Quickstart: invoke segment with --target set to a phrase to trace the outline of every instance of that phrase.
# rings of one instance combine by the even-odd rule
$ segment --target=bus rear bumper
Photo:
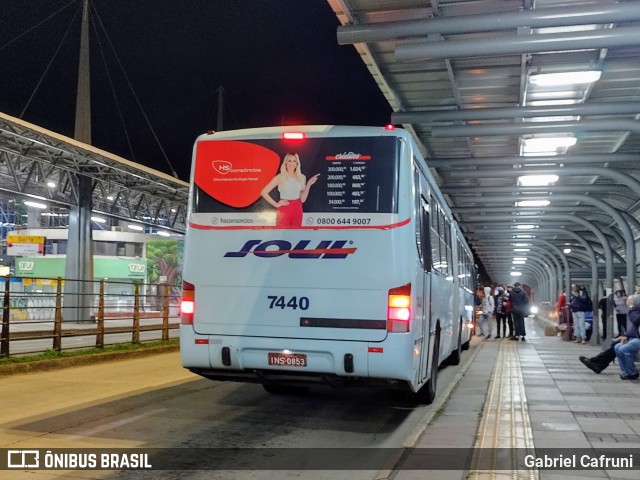
[[[383,343],[347,341],[206,335],[196,334],[191,326],[181,324],[180,333],[182,365],[194,373],[213,380],[261,383],[312,384],[327,384],[337,386],[351,384],[391,386],[396,383],[404,385],[412,381],[415,374],[412,341],[405,335],[389,335]],[[304,363],[284,363],[286,357],[290,356],[296,361],[303,357]],[[282,363],[274,362],[273,356],[281,357]]]
[[[341,388],[363,386],[378,386],[386,388],[406,390],[407,382],[390,379],[382,379],[353,376],[345,376],[316,372],[300,372],[265,370],[246,370],[240,371],[236,370],[216,369],[188,368],[190,371],[207,379],[218,381],[228,381],[263,384],[300,386],[327,385],[336,388]]]

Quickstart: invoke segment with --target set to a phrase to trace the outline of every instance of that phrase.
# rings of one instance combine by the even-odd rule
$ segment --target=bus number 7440
[[[288,299],[284,296],[271,296],[271,295],[267,297],[270,302],[269,309],[279,308],[282,309],[288,308],[306,310],[309,308],[309,299],[306,297],[298,297],[294,296]]]

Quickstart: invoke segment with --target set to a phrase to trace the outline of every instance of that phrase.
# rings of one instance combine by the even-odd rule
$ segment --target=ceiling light
[[[533,85],[542,86],[555,86],[579,84],[593,83],[599,80],[602,72],[597,70],[591,70],[589,71],[567,72],[530,75],[529,78],[529,83]]]
[[[512,264],[517,265],[522,265],[526,264],[526,261],[520,260],[514,260],[513,259]]]
[[[513,271],[509,274],[514,277],[518,277],[522,275],[522,273],[517,271]]]
[[[166,231],[162,230],[159,230],[155,233],[157,233],[157,235],[165,237],[169,237],[170,235],[170,233]]]
[[[48,205],[40,203],[31,201],[24,201],[24,205],[34,208],[42,209],[46,209]]]
[[[552,100],[540,100],[528,102],[528,106],[551,106],[568,105],[581,103],[579,99],[554,99]]]
[[[566,254],[572,253],[570,252],[573,251],[569,248],[565,248],[564,250],[563,248],[563,253]]]
[[[512,238],[519,239],[528,239],[535,238],[535,235],[523,234],[518,234],[520,235],[516,235]]]
[[[519,201],[515,202],[515,206],[518,207],[535,207],[548,206],[551,202],[547,200],[526,200],[524,201]]]
[[[132,230],[139,231],[143,231],[143,227],[141,225],[129,224],[127,227]]]
[[[531,250],[527,248],[514,248],[513,251],[516,252],[528,252]]]
[[[516,260],[525,261],[529,258],[526,257],[513,257],[513,260],[516,261]]]
[[[531,224],[518,224],[517,226],[516,224],[516,229],[521,230],[528,230],[535,229],[536,227],[535,225]]]
[[[110,195],[109,194],[106,198],[108,199],[106,200],[113,201],[114,199],[114,197]]]
[[[558,175],[525,175],[518,177],[517,183],[521,186],[545,186],[557,182],[559,178]]]
[[[50,188],[54,188],[56,187],[56,183],[52,181],[48,181],[50,182],[47,182],[47,186]]]
[[[542,152],[554,150],[561,148],[567,148],[577,144],[577,137],[565,136],[563,137],[539,137],[527,138],[523,140],[525,150],[529,152]]]
[[[96,223],[100,223],[102,224],[106,223],[106,219],[100,217],[96,217],[92,216],[90,220]]]

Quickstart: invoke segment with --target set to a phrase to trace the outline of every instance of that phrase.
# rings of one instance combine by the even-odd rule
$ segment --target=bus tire
[[[452,365],[459,365],[461,360],[462,344],[461,339],[462,341],[462,334],[461,336],[463,325],[462,320],[459,325],[459,332],[456,350],[453,351],[447,360],[447,364]]]
[[[436,396],[439,361],[440,330],[439,325],[436,329],[436,335],[434,341],[433,352],[431,366],[431,374],[429,379],[425,385],[414,395],[417,402],[424,404],[431,404],[434,400]]]
[[[310,387],[300,386],[285,385],[269,384],[262,384],[265,391],[271,394],[278,395],[303,395],[309,392]]]

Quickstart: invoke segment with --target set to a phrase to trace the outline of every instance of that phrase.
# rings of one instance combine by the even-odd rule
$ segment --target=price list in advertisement
[[[370,156],[354,155],[345,154],[332,157],[328,157],[329,163],[327,167],[327,191],[328,203],[331,209],[338,210],[352,210],[357,211],[364,207],[366,203],[367,191],[368,162],[371,158]]]

